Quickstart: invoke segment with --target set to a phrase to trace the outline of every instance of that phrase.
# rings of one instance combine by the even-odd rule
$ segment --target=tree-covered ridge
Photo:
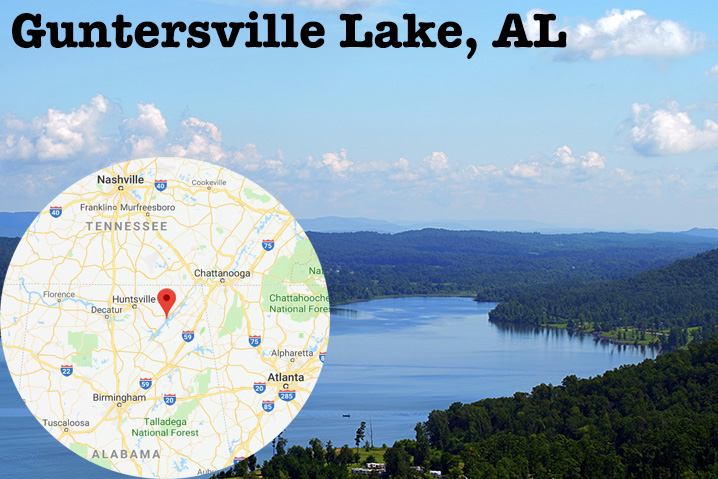
[[[331,303],[336,304],[385,296],[418,295],[477,295],[483,301],[499,301],[514,298],[528,287],[608,280],[625,277],[718,247],[718,239],[671,233],[651,234],[599,233],[549,235],[534,233],[471,231],[451,231],[435,229],[426,229],[395,234],[361,233],[307,233],[321,261],[328,283]],[[4,277],[18,238],[0,238],[0,280]]]
[[[0,294],[1,292],[4,281],[10,261],[19,241],[19,238],[12,238],[0,237]]]
[[[565,234],[550,235],[534,233],[523,233],[426,229],[395,234],[364,233],[308,233],[321,262],[328,282],[331,303],[336,304],[385,296],[416,295],[477,295],[482,301],[501,301],[511,298],[528,287],[597,281],[621,278],[664,265],[681,258],[685,258],[718,246],[716,239],[677,234],[631,234],[609,233]]]
[[[287,448],[285,439],[277,440],[276,454],[262,465],[261,476],[267,479],[306,479],[367,477],[351,473],[351,469],[376,460],[385,464],[387,476],[400,479],[432,478],[430,471],[439,471],[445,479],[670,479],[718,478],[718,336],[705,342],[634,365],[623,366],[590,379],[565,378],[559,386],[541,384],[528,393],[517,393],[512,397],[486,399],[470,404],[454,403],[449,409],[432,411],[426,422],[417,424],[415,438],[399,440],[390,448],[381,448],[381,457],[371,452],[359,454],[346,445],[339,449],[312,438],[308,447],[294,446]],[[255,477],[253,457],[214,477]],[[381,477],[378,471],[372,471],[369,477]]]
[[[635,365],[625,366],[591,379],[578,379],[574,376],[567,377],[560,386],[542,385],[535,387],[530,394],[518,393],[509,398],[487,399],[471,404],[454,403],[448,410],[432,412],[424,425],[432,448],[459,457],[463,473],[469,478],[531,477],[536,478],[685,478],[718,477],[718,337],[706,342]]]
[[[527,323],[536,325],[565,324],[570,328],[605,332],[612,331],[628,338],[629,332],[638,339],[656,333],[665,347],[677,347],[685,344],[691,339],[702,340],[714,333],[718,322],[718,250],[713,250],[632,277],[592,284],[570,285],[557,289],[541,288],[527,288],[512,299],[498,305],[490,314],[491,321]]]

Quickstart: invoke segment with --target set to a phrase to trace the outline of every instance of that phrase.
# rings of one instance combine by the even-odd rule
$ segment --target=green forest
[[[18,238],[12,238],[0,237],[0,292],[2,291],[2,287],[7,271],[10,262],[15,249],[19,240]]]
[[[623,342],[646,342],[651,339],[668,348],[680,347],[691,341],[701,341],[714,333],[718,323],[718,250],[712,250],[687,259],[677,261],[669,265],[630,277],[611,281],[579,285],[567,285],[559,289],[540,287],[525,288],[509,300],[501,303],[490,313],[490,320],[498,322],[514,322],[523,324],[565,326],[574,330],[592,331]]]
[[[627,365],[590,379],[568,376],[557,386],[541,384],[528,393],[517,393],[512,397],[486,399],[469,404],[454,403],[446,410],[431,411],[426,422],[417,424],[415,438],[401,440],[382,452],[389,478],[431,478],[427,471],[440,471],[447,479],[506,479],[521,478],[544,479],[680,479],[718,478],[718,336],[708,340],[636,365]],[[306,448],[296,445],[286,449],[285,442],[261,468],[261,476],[267,479],[298,479],[351,478],[350,467],[359,467],[357,451],[346,445],[340,449],[314,438]],[[255,462],[250,458],[215,477],[256,477]]]
[[[423,295],[458,295],[475,296],[482,301],[501,301],[513,299],[528,289],[541,286],[560,287],[624,278],[718,247],[718,239],[674,233],[638,234],[612,233],[558,234],[473,231],[452,231],[436,229],[425,229],[394,234],[383,234],[367,232],[349,233],[307,233],[321,262],[329,287],[330,300],[333,305],[388,296]],[[6,270],[17,243],[18,238],[0,238],[0,281],[4,280]]]
[[[476,296],[481,301],[502,301],[514,298],[521,292],[538,286],[561,287],[622,278],[646,271],[718,247],[717,239],[670,233],[646,234],[599,233],[549,235],[534,233],[524,233],[425,229],[395,234],[362,233],[308,233],[321,262],[329,287],[330,300],[333,305],[388,296],[421,295],[459,295]]]

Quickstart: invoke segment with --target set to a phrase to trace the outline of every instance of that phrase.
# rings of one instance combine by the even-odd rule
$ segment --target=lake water
[[[362,420],[372,425],[374,445],[392,444],[395,440],[414,437],[413,427],[435,409],[447,409],[454,401],[471,402],[487,397],[509,396],[518,391],[530,391],[532,387],[543,382],[557,384],[567,375],[591,377],[624,364],[635,363],[655,355],[655,350],[618,346],[596,341],[590,336],[571,335],[563,330],[536,330],[529,328],[501,327],[488,322],[488,312],[495,304],[474,302],[468,298],[420,298],[385,299],[353,304],[332,310],[330,342],[323,371],[315,389],[301,412],[284,433],[290,444],[306,446],[312,437],[333,441],[334,445],[353,444],[355,432]],[[54,479],[115,478],[127,477],[99,468],[73,454],[48,434],[24,406],[7,371],[3,355],[0,368],[0,477],[32,477],[51,474]],[[258,453],[260,461],[271,456],[271,445]]]

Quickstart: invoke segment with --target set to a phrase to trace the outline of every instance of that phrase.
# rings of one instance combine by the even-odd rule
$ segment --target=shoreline
[[[445,297],[449,298],[453,297],[458,298],[474,298],[475,295],[468,293],[463,294],[423,294],[401,295],[384,295],[378,296],[368,299],[355,299],[341,302],[334,304],[330,304],[330,308],[336,308],[350,304],[361,303],[382,299],[403,298],[430,297]]]
[[[615,345],[648,348],[655,349],[663,353],[661,345],[651,344],[637,344],[633,341],[619,340],[595,331],[585,331],[563,327],[548,325],[542,325],[538,326],[528,323],[505,321],[489,321],[496,324],[538,328],[541,329],[564,330],[574,334],[589,335],[600,341]],[[453,297],[460,298],[473,298],[474,302],[485,303],[491,302],[499,304],[495,301],[481,301],[477,300],[475,295],[468,294],[429,294],[407,295],[385,295],[379,296],[369,299],[357,299],[341,302],[330,306],[331,309],[339,308],[356,303],[362,303],[381,299],[400,298],[433,297],[444,297],[449,298]]]
[[[495,324],[520,326],[525,327],[529,327],[537,329],[563,330],[575,334],[579,334],[583,336],[592,336],[599,341],[621,346],[629,346],[639,348],[646,348],[655,349],[661,352],[665,352],[661,346],[654,343],[644,344],[636,344],[635,340],[633,341],[619,340],[595,331],[585,331],[578,329],[570,329],[566,327],[547,325],[541,325],[537,326],[536,324],[507,321],[502,321],[488,320]]]

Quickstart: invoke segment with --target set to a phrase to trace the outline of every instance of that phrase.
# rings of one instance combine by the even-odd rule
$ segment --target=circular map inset
[[[79,181],[53,200],[36,218],[20,242],[8,270],[0,304],[3,347],[12,378],[31,412],[56,439],[82,457],[116,472],[145,477],[189,477],[225,468],[263,448],[292,421],[308,398],[318,378],[326,352],[329,330],[329,304],[325,279],[313,246],[290,213],[268,193],[243,176],[212,164],[179,158],[154,158],[116,164]]]

